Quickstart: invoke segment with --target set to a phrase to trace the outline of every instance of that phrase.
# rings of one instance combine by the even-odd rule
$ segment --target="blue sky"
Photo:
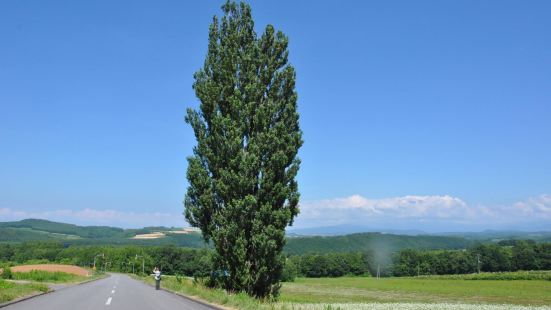
[[[496,1],[326,1],[251,1],[258,33],[269,23],[290,37],[290,62],[296,67],[301,121],[305,143],[299,154],[303,163],[298,179],[302,197],[297,227],[343,225],[431,230],[479,230],[487,228],[545,229],[551,222],[551,24],[549,1]],[[0,221],[34,216],[83,224],[107,224],[129,227],[148,225],[184,225],[181,202],[186,192],[186,159],[195,143],[191,130],[184,122],[185,108],[198,106],[192,89],[193,73],[201,67],[206,52],[208,27],[213,15],[219,15],[222,1],[55,1],[3,0],[0,7]]]

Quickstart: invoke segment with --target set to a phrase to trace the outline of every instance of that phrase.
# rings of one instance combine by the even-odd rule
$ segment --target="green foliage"
[[[150,246],[173,245],[200,248],[204,247],[205,243],[201,235],[196,233],[184,234],[173,234],[167,233],[166,237],[157,239],[143,240],[130,238],[137,234],[148,233],[159,231],[168,231],[175,230],[175,228],[161,227],[145,227],[141,229],[123,229],[111,227],[95,226],[80,226],[69,224],[53,222],[42,220],[29,219],[16,222],[6,222],[0,223],[0,242],[9,243],[13,243],[42,241],[61,241],[67,245],[137,245]],[[0,262],[4,255],[0,251]]]
[[[20,284],[12,282],[8,282],[0,279],[0,304],[6,302],[13,300],[17,298],[32,294],[38,292],[47,292],[49,288],[45,285],[41,284]]]
[[[61,223],[38,219],[26,219],[18,222],[11,222],[1,223],[0,227],[25,228],[29,228],[34,230],[69,235],[73,235],[87,238],[110,237],[120,233],[124,230],[123,229],[103,226],[77,226],[77,225]]]
[[[188,279],[181,279],[179,281],[174,277],[167,277],[162,281],[163,289],[178,293],[196,297],[218,305],[221,305],[233,309],[253,310],[262,309],[271,309],[270,307],[264,308],[264,303],[243,293],[234,294],[218,288],[210,288],[197,281]],[[148,283],[153,285],[154,281],[152,277],[143,277],[141,279]]]
[[[523,240],[516,242],[512,248],[512,268],[515,270],[535,270],[539,268],[539,266],[535,249],[536,247],[534,242],[530,242]]]
[[[10,267],[6,266],[5,265],[2,269],[0,276],[3,279],[11,279],[13,278],[13,274]]]
[[[533,242],[521,241],[516,241],[512,247],[508,246],[499,246],[495,244],[480,244],[466,250],[457,250],[447,251],[443,250],[433,251],[422,251],[410,249],[400,251],[394,256],[393,269],[394,276],[407,276],[441,274],[465,274],[478,272],[479,267],[481,272],[502,272],[520,270],[549,270],[551,266],[549,265],[551,254],[551,247],[549,243],[545,243],[537,244]]]
[[[291,259],[287,259],[284,266],[282,274],[281,281],[286,282],[293,282],[297,276],[298,270],[296,264]]]
[[[215,16],[209,30],[209,45],[204,67],[195,74],[194,90],[201,103],[199,111],[189,109],[186,119],[195,133],[197,144],[188,160],[187,177],[190,183],[185,200],[185,215],[190,224],[201,229],[205,240],[212,240],[216,253],[213,258],[215,270],[224,275],[216,278],[214,282],[231,291],[244,291],[253,296],[263,298],[277,295],[285,257],[281,254],[285,241],[285,229],[298,213],[299,192],[295,178],[299,168],[298,150],[302,144],[302,134],[299,128],[294,68],[288,64],[288,38],[280,31],[276,32],[269,24],[259,38],[255,32],[250,6],[244,3],[228,2],[222,6],[224,14],[220,21]]]
[[[399,250],[408,248],[423,249],[461,249],[474,245],[473,241],[468,240],[460,237],[434,236],[419,235],[419,236],[400,235],[376,233],[358,233],[349,235],[335,236],[296,237],[288,239],[285,249],[286,253],[297,255],[308,253],[315,253],[319,254],[331,252],[351,252],[372,250],[376,252],[378,256],[388,256],[392,253]]]
[[[354,252],[350,253],[339,253],[317,254],[308,254],[300,256],[291,256],[288,261],[292,262],[297,267],[297,276],[308,277],[339,277],[347,275],[360,276],[365,275],[370,273],[370,267],[377,270],[371,266],[376,265],[376,263],[369,253]]]
[[[440,275],[421,276],[420,278],[431,279],[444,279],[467,280],[542,280],[551,281],[551,271],[526,271],[504,272],[489,272],[466,274]]]
[[[73,282],[84,278],[75,275],[63,272],[51,272],[40,270],[32,270],[28,272],[17,272],[13,273],[13,279],[20,280],[28,280],[40,282]]]

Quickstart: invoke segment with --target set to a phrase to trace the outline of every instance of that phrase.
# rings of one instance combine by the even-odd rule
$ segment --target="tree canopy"
[[[296,154],[303,143],[297,108],[297,94],[295,90],[295,70],[288,62],[288,39],[281,31],[277,31],[269,24],[258,38],[255,31],[250,6],[244,3],[228,2],[221,7],[224,13],[220,21],[215,16],[210,26],[208,50],[203,68],[196,72],[193,88],[200,102],[199,110],[188,109],[186,120],[193,129],[197,143],[188,162],[187,176],[189,184],[185,200],[185,215],[190,224],[200,228],[206,241],[212,240],[216,253],[214,260],[217,275],[225,275],[213,279],[213,283],[232,291],[242,291],[259,298],[277,296],[279,285],[285,259],[281,252],[285,243],[285,229],[298,213],[299,192],[296,178],[300,162]]]

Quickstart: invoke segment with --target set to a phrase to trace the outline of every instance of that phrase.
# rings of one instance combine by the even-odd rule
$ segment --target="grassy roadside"
[[[298,278],[294,283],[287,283],[283,285],[280,301],[290,303],[385,303],[394,302],[417,303],[458,303],[481,304],[502,304],[535,306],[540,305],[551,305],[551,281],[541,280],[489,280],[479,281],[455,279],[393,278],[380,278],[343,277],[341,278]]]
[[[229,294],[221,289],[213,289],[202,286],[202,284],[194,283],[192,279],[169,276],[163,276],[161,284],[162,288],[174,292],[182,294],[224,307],[230,309],[242,309],[246,310],[263,309],[271,309],[266,305],[250,297],[244,293],[236,294]],[[154,280],[151,276],[145,277],[141,277],[133,276],[136,278],[150,284],[154,285]]]
[[[21,284],[7,281],[0,279],[0,303],[4,303],[18,298],[30,295],[35,293],[46,292],[49,290],[48,286],[43,284],[34,283],[30,284]]]
[[[28,272],[16,272],[12,273],[12,278],[15,280],[25,280],[37,282],[60,283],[72,283],[85,281],[94,277],[80,276],[63,272],[52,272],[37,270],[33,270]]]
[[[550,309],[551,301],[551,281],[543,280],[495,280],[475,281],[462,279],[418,278],[385,278],[381,279],[357,277],[327,278],[298,278],[294,283],[283,283],[280,299],[277,303],[264,303],[251,298],[244,294],[228,294],[223,290],[206,288],[186,278],[164,277],[162,287],[168,290],[197,298],[229,308],[238,309],[298,309],[302,310],[321,309],[432,309],[527,309],[544,306],[544,309]],[[153,284],[154,280],[150,277],[142,277],[141,280]]]
[[[95,274],[88,277],[75,275],[62,272],[51,272],[34,270],[29,272],[16,272],[11,274],[11,280],[0,279],[0,304],[19,298],[42,292],[48,292],[50,289],[48,285],[49,284],[57,283],[55,284],[64,283],[73,284],[97,279],[105,277],[107,276],[104,274]]]

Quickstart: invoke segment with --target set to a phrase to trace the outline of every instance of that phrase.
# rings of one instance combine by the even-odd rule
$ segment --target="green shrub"
[[[282,275],[281,281],[286,282],[294,282],[294,281],[297,276],[297,268],[294,262],[293,261],[288,259],[285,263],[283,270]]]
[[[81,277],[75,275],[63,272],[51,272],[40,270],[33,270],[29,272],[19,272],[13,273],[13,279],[22,280],[28,280],[40,282],[68,282],[76,280]]]
[[[2,272],[0,276],[4,279],[12,279],[13,275],[13,274],[10,267],[6,266],[2,269]]]

